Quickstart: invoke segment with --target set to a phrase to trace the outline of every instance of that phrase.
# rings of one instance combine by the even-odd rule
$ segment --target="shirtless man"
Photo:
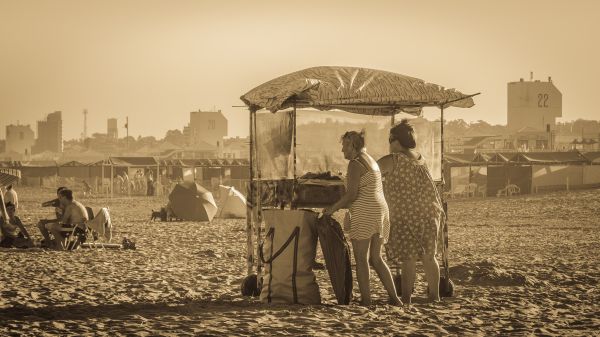
[[[55,247],[60,250],[64,250],[65,248],[63,244],[64,239],[63,232],[65,228],[72,228],[76,226],[80,227],[81,229],[85,229],[85,222],[89,220],[86,208],[79,202],[73,199],[72,191],[68,189],[64,189],[59,192],[59,199],[61,204],[64,208],[64,213],[60,223],[51,223],[45,226],[55,239]]]
[[[42,247],[51,247],[50,232],[49,234],[48,225],[51,223],[57,223],[61,220],[64,213],[64,206],[61,205],[59,201],[60,191],[68,188],[66,187],[59,187],[56,192],[57,198],[46,202],[42,203],[42,207],[48,207],[52,206],[55,207],[55,211],[56,219],[42,219],[38,222],[37,226],[44,239],[42,242]]]

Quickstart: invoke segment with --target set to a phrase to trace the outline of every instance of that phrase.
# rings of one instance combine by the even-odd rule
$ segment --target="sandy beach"
[[[425,285],[422,272],[417,279],[415,304],[410,312],[387,305],[387,296],[373,272],[371,281],[375,306],[358,307],[358,292],[354,292],[354,304],[347,306],[336,305],[326,270],[316,270],[323,301],[321,306],[267,306],[255,299],[242,297],[239,288],[245,273],[245,220],[216,219],[210,223],[176,222],[149,222],[151,209],[159,209],[167,197],[100,198],[92,197],[81,200],[96,211],[100,206],[109,206],[116,228],[115,241],[120,243],[125,235],[136,241],[137,250],[83,249],[70,252],[61,252],[38,249],[0,249],[2,265],[0,276],[0,335],[132,335],[136,336],[231,335],[381,335],[404,334],[443,335],[495,334],[576,335],[599,335],[600,318],[600,189],[505,198],[454,200],[449,203],[451,277],[456,284],[455,296],[436,304],[425,304]],[[51,216],[52,209],[39,207],[40,203],[53,197],[54,190],[16,187],[20,198],[19,215],[38,242],[41,237],[34,225],[39,219]]]

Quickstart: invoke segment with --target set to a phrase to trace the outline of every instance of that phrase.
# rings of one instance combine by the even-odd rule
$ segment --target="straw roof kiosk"
[[[440,111],[441,148],[443,149],[443,139],[444,109],[450,107],[471,108],[474,104],[472,97],[479,94],[466,95],[453,89],[448,89],[416,78],[385,71],[354,67],[321,66],[306,69],[285,75],[266,82],[244,94],[241,99],[249,110],[250,128],[250,185],[247,222],[247,268],[248,276],[244,283],[255,281],[259,283],[262,266],[257,254],[260,242],[263,187],[267,186],[261,176],[261,168],[257,159],[257,138],[256,119],[257,111],[264,109],[274,113],[280,110],[292,108],[292,128],[293,175],[292,194],[297,185],[296,162],[296,108],[310,108],[322,111],[337,110],[373,116],[389,116],[393,126],[396,113],[405,113],[415,116],[420,116],[424,107],[438,107]],[[444,287],[449,287],[447,250],[448,244],[448,228],[443,224],[444,242],[442,246]],[[442,177],[437,183],[443,188],[444,181]],[[289,207],[293,210],[296,206],[293,200]],[[253,243],[253,233],[259,242]]]

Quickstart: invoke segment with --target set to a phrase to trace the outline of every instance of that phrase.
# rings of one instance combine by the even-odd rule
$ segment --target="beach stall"
[[[514,157],[513,162],[518,163],[522,170],[529,170],[530,178],[529,190],[526,184],[521,190],[525,189],[526,193],[537,193],[538,191],[559,190],[567,190],[571,188],[580,188],[584,186],[584,168],[589,161],[580,153],[576,151],[571,151],[567,152],[524,152],[520,153]]]
[[[600,187],[600,151],[596,151],[592,152],[583,152],[582,154],[588,161],[587,165],[583,165],[583,183],[585,187]]]
[[[248,198],[247,235],[247,268],[248,276],[243,283],[243,293],[258,295],[264,263],[267,275],[262,286],[261,299],[270,303],[275,301],[273,296],[278,290],[294,292],[292,297],[278,299],[290,303],[312,303],[316,300],[311,280],[312,269],[305,266],[306,260],[314,257],[312,240],[304,240],[312,234],[303,226],[308,221],[314,221],[315,214],[301,211],[300,207],[322,208],[330,205],[343,194],[343,183],[341,179],[325,172],[317,174],[300,176],[297,165],[296,139],[297,109],[309,109],[321,111],[342,111],[369,116],[387,116],[393,125],[397,114],[420,116],[424,107],[436,107],[440,109],[440,138],[438,161],[434,166],[441,172],[434,172],[433,176],[438,178],[438,187],[443,191],[444,179],[442,162],[444,109],[451,107],[469,108],[474,105],[472,97],[476,95],[468,95],[411,77],[385,71],[362,68],[325,66],[306,69],[279,77],[254,88],[240,98],[249,110],[250,130],[250,189]],[[283,286],[274,282],[282,276],[273,270],[275,255],[291,259],[283,268],[293,268],[287,278],[292,280],[293,286]],[[447,249],[448,245],[448,230],[444,224],[443,258],[443,269],[441,285],[446,295],[452,292],[449,277]],[[289,233],[289,237],[274,238],[274,227],[285,233]],[[298,279],[300,271],[307,273],[308,279]],[[265,238],[261,237],[262,224],[265,220]],[[306,291],[305,297],[296,290],[301,288]],[[283,287],[276,290],[270,285]],[[295,222],[291,228],[287,225],[291,222]],[[305,242],[305,248],[297,242]],[[262,251],[271,253],[265,257]],[[255,289],[247,289],[253,283]]]
[[[21,170],[22,180],[24,185],[33,186],[54,187],[57,185],[58,169],[57,161],[49,160],[47,161],[22,161],[19,168]]]
[[[470,180],[470,174],[471,166],[474,154],[454,153],[446,153],[444,156],[444,160],[443,165],[445,166],[444,173],[444,192],[451,197],[458,197],[467,196]]]

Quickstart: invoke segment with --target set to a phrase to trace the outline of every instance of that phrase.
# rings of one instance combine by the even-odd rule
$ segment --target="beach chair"
[[[452,191],[451,194],[452,198],[454,198],[457,196],[461,197],[462,196],[464,195],[467,187],[466,185],[456,185]]]
[[[477,194],[481,194],[481,197],[485,198],[487,195],[487,189],[485,185],[481,185],[483,186],[479,186],[477,190]]]
[[[521,194],[520,193],[520,189],[517,185],[511,184],[506,187],[506,191],[508,196],[517,195]]]
[[[470,183],[465,187],[465,191],[466,197],[475,197],[477,192],[477,187],[479,186],[475,183]]]
[[[88,227],[84,223],[84,228],[77,226],[70,228],[65,228],[61,230],[64,236],[63,245],[67,250],[73,250],[78,248],[82,244],[87,241],[88,235],[91,232]],[[85,207],[88,214],[88,219],[93,219],[94,215],[93,211],[91,207]]]
[[[497,192],[496,196],[498,197],[503,196],[507,196],[507,187],[506,187],[504,188],[503,188],[497,191]]]

